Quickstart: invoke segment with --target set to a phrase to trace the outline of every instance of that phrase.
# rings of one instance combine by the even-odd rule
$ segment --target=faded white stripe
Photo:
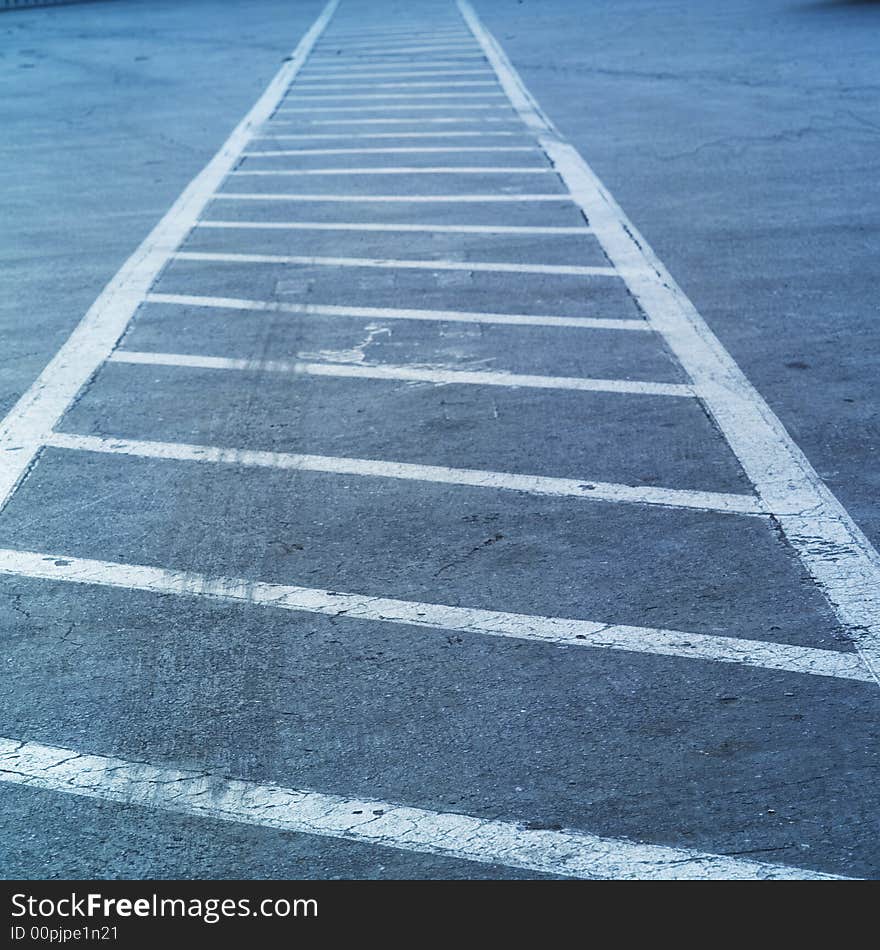
[[[384,308],[306,304],[178,294],[152,293],[145,298],[148,302],[200,307],[338,317],[362,317],[372,319],[394,319],[495,324],[521,326],[561,327],[589,329],[605,329],[629,331],[651,331],[644,320],[634,319],[576,317],[400,308]]]
[[[322,156],[333,155],[388,154],[439,154],[480,153],[534,153],[539,151],[536,145],[518,146],[498,145],[494,146],[424,146],[380,147],[320,148],[282,149],[249,151],[242,156],[247,158],[262,157]]]
[[[504,123],[514,126],[519,134],[523,134],[515,119],[489,116],[472,117],[466,116],[448,116],[444,117],[396,118],[370,118],[356,119],[348,118],[314,119],[307,120],[310,125],[366,125],[381,124],[385,125],[406,124],[416,125],[420,128],[426,124],[463,123]],[[301,125],[300,121],[284,120],[277,120],[273,118],[269,124],[273,126]]]
[[[263,168],[259,169],[245,168],[235,170],[229,174],[236,177],[249,176],[277,177],[286,176],[338,176],[342,177],[384,175],[467,175],[556,174],[553,168],[533,165],[531,166],[443,166],[427,167],[415,166],[302,168],[293,169],[279,168]]]
[[[331,107],[323,106],[311,108],[307,107],[297,108],[283,107],[276,110],[276,115],[291,114],[343,112],[404,111],[431,111],[455,109],[473,111],[490,111],[494,110],[507,111],[511,108],[509,104],[465,104],[405,104],[368,106],[364,105]]]
[[[5,738],[0,740],[0,781],[31,788],[210,819],[369,844],[375,846],[575,878],[648,879],[828,879],[832,876],[809,870],[684,849],[591,835],[580,831],[530,830],[516,823],[415,808],[379,800],[355,798],[237,780],[202,770],[182,770]]]
[[[146,365],[158,365],[223,370],[288,373],[312,376],[421,382],[443,385],[457,384],[599,392],[658,396],[691,397],[695,394],[691,386],[680,384],[608,379],[551,376],[484,371],[472,371],[389,364],[347,364],[276,360],[251,360],[188,354],[115,350],[107,359],[113,362]]]
[[[578,619],[549,617],[427,603],[225,577],[215,577],[154,567],[79,558],[61,554],[0,549],[0,574],[200,598],[383,623],[536,642],[729,663],[734,665],[867,682],[873,682],[855,653],[817,649],[772,642],[612,624]]]
[[[175,260],[228,263],[278,264],[312,266],[351,267],[389,269],[417,269],[461,271],[542,274],[566,276],[590,276],[613,277],[619,276],[613,267],[605,266],[530,264],[499,262],[428,260],[356,258],[341,257],[282,255],[212,252],[182,251],[175,254]]]
[[[97,437],[67,433],[54,433],[47,439],[47,445],[74,451],[86,451],[156,459],[207,463],[420,481],[459,486],[513,491],[542,496],[566,497],[592,501],[631,503],[749,515],[765,514],[754,496],[747,495],[676,489],[653,486],[633,486],[576,479],[518,474],[406,463],[393,461],[271,452],[175,443]]]
[[[516,131],[506,131],[442,130],[438,131],[419,132],[407,131],[383,132],[307,133],[277,133],[255,136],[254,140],[267,141],[297,141],[321,139],[396,139],[453,138],[522,137],[523,133]]]
[[[571,203],[573,199],[569,194],[467,194],[445,195],[359,195],[355,194],[275,193],[217,192],[211,198],[219,200],[274,201],[336,202],[423,203],[427,202],[452,203],[545,202]]]
[[[502,234],[507,235],[583,235],[592,234],[591,229],[585,226],[516,226],[494,225],[448,225],[346,222],[254,221],[232,221],[203,219],[197,223],[197,227],[222,229],[289,230],[311,230],[428,233]]]
[[[403,82],[382,82],[374,83],[352,82],[338,83],[312,79],[309,91],[313,88],[320,90],[339,90],[355,92],[359,90],[370,89],[430,88],[439,89],[453,89],[479,87],[490,87],[499,88],[496,79],[482,80],[429,81]],[[299,85],[293,87],[296,91]]]
[[[329,80],[349,80],[383,78],[410,78],[464,76],[488,76],[492,77],[489,81],[493,84],[498,84],[493,74],[489,68],[478,68],[460,69],[450,68],[450,69],[402,71],[398,69],[379,71],[373,71],[359,72],[351,71],[331,72],[316,70],[313,76],[311,68],[308,76],[299,76],[296,85],[325,83]]]
[[[394,93],[354,94],[347,92],[326,95],[322,94],[312,94],[304,95],[299,92],[287,95],[286,102],[307,102],[329,100],[342,100],[351,101],[380,100],[384,101],[405,99],[422,100],[426,99],[451,98],[457,101],[463,98],[503,99],[505,95],[501,92],[470,92],[454,90],[446,93]],[[497,87],[497,83],[486,83],[486,85],[493,85]]]

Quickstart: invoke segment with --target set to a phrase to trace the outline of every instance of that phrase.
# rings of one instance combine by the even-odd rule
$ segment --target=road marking
[[[186,444],[98,437],[56,432],[49,437],[47,445],[60,449],[168,460],[396,479],[519,492],[540,496],[565,497],[593,501],[639,504],[756,516],[767,514],[754,496],[750,495],[664,488],[655,486],[634,486],[577,479],[517,474],[380,460],[260,451]]]
[[[355,70],[365,71],[373,75],[380,74],[399,74],[407,69],[416,72],[423,72],[429,69],[447,69],[475,71],[478,67],[484,74],[493,75],[492,71],[481,55],[482,63],[464,63],[457,60],[427,60],[416,63],[410,62],[397,62],[391,61],[379,64],[359,62],[347,69],[343,70],[342,75],[356,75]],[[308,65],[309,76],[322,76],[338,71],[341,64],[336,62],[329,66],[329,60],[325,60],[323,64],[311,61]]]
[[[468,194],[446,195],[377,195],[294,193],[269,193],[215,192],[211,197],[215,200],[334,202],[357,203],[367,202],[390,203],[422,203],[426,202],[445,203],[544,202],[571,203],[574,199],[566,193],[530,194]]]
[[[376,100],[386,101],[397,100],[453,99],[457,101],[463,98],[505,99],[503,92],[471,92],[453,91],[442,93],[388,93],[366,94],[352,94],[348,92],[333,94],[315,94],[303,95],[297,92],[287,95],[285,102],[307,102],[329,100],[357,101]],[[485,83],[496,87],[498,83]]]
[[[773,642],[613,624],[577,619],[540,616],[419,602],[227,577],[211,577],[196,573],[45,553],[0,549],[0,574],[214,600],[435,630],[561,645],[700,660],[863,682],[873,682],[856,653],[795,646]]]
[[[452,33],[471,40],[473,35],[456,22],[456,25],[444,26],[431,26],[428,30],[413,26],[390,29],[383,28],[379,29],[359,30],[355,32],[336,32],[336,28],[326,39],[327,43],[345,42],[369,37],[373,37],[383,41],[389,38],[404,36],[409,37],[432,37],[436,35]]]
[[[208,262],[271,264],[392,269],[447,270],[451,271],[541,274],[563,276],[592,276],[618,278],[615,268],[607,266],[530,264],[500,262],[358,258],[340,257],[284,255],[188,251],[180,251],[173,256],[177,260]]]
[[[322,120],[318,119],[309,120],[309,125],[387,125],[416,124],[419,129],[426,124],[486,123],[504,123],[514,126],[517,135],[523,135],[520,125],[515,119],[488,116],[482,117],[454,116],[456,117],[426,117],[417,119],[411,118],[371,118],[359,119],[339,118]],[[267,125],[272,126],[282,125],[286,126],[302,124],[294,121],[278,120],[273,118]]]
[[[370,38],[383,42],[389,39],[397,38],[399,43],[401,38],[408,37],[410,42],[417,40],[430,39],[437,37],[447,38],[450,34],[462,40],[472,41],[473,37],[471,33],[458,27],[438,27],[427,32],[423,31],[409,32],[402,30],[364,32],[353,34],[340,34],[325,38],[324,42],[330,45],[364,40]]]
[[[533,153],[539,151],[535,145],[517,146],[494,145],[496,146],[449,146],[377,147],[283,149],[252,151],[244,153],[244,158],[263,157],[277,157],[343,155],[366,154],[410,154],[485,153],[520,153],[524,152]]]
[[[776,512],[780,529],[834,609],[841,623],[852,633],[860,653],[880,684],[880,555],[821,479],[794,441],[648,245],[574,147],[565,142],[534,101],[501,48],[481,24],[467,0],[458,0],[459,8],[525,125],[538,135],[541,146],[593,226],[608,257],[620,271],[635,299],[695,384],[703,402],[769,510]]]
[[[358,82],[340,83],[330,83],[320,80],[310,80],[321,90],[342,90],[355,91],[365,89],[422,88],[431,88],[442,89],[454,87],[456,88],[487,87],[499,88],[496,80],[490,80],[449,81],[407,82],[384,82],[367,84]]]
[[[518,131],[500,130],[487,130],[483,131],[467,130],[439,130],[418,132],[406,131],[384,132],[372,132],[318,133],[314,132],[306,133],[275,133],[268,135],[260,135],[254,136],[254,140],[285,140],[342,139],[419,139],[426,138],[523,137],[524,133]]]
[[[291,360],[253,360],[189,354],[116,350],[107,357],[108,362],[158,366],[170,366],[202,369],[281,373],[327,377],[416,382],[424,382],[439,385],[475,385],[596,392],[672,397],[694,397],[693,387],[684,384],[580,377],[563,377],[488,371],[474,371],[391,364],[353,364]]]
[[[318,176],[323,175],[338,176],[448,174],[489,174],[496,175],[519,174],[556,174],[555,169],[545,166],[439,166],[431,167],[409,166],[388,166],[384,167],[361,167],[277,169],[236,169],[229,174],[237,177],[250,176]]]
[[[462,50],[470,52],[480,52],[469,32],[462,31],[457,37],[437,36],[437,42],[429,42],[425,40],[391,41],[384,40],[378,47],[375,42],[352,42],[325,38],[314,50],[315,55],[339,55],[340,48],[344,46],[344,52],[371,53],[394,53],[407,52],[414,48],[419,51],[434,50]]]
[[[315,75],[297,77],[297,85],[303,85],[313,83],[319,84],[331,80],[343,79],[348,80],[380,78],[410,78],[462,76],[489,76],[493,77],[490,81],[492,85],[498,85],[493,73],[488,67],[457,69],[452,68],[433,70],[419,69],[411,71],[396,69],[384,71],[355,72],[351,71],[334,72],[316,71]]]
[[[490,111],[494,110],[507,111],[511,109],[510,104],[410,104],[372,105],[304,107],[300,108],[279,107],[276,111],[277,115],[292,114],[317,113],[323,114],[333,112],[396,111],[416,111],[447,110],[451,108],[460,110],[483,111]]]
[[[351,50],[363,53],[407,52],[413,49],[424,51],[433,49],[444,50],[462,50],[476,53],[480,52],[479,46],[475,43],[472,35],[463,30],[457,37],[441,36],[434,37],[424,34],[429,38],[404,40],[385,37],[379,45],[373,42],[342,41],[333,37],[325,37],[314,49],[314,56],[324,55],[337,56],[342,52]]]
[[[135,311],[167,262],[174,249],[179,246],[249,144],[251,136],[273,113],[338,5],[339,0],[329,0],[318,18],[280,69],[261,96],[213,158],[188,186],[166,214],[103,290],[71,335],[26,393],[22,396],[0,424],[0,509],[4,505],[32,464],[43,443],[76,396],[118,341]]]
[[[483,59],[483,54],[475,49],[474,44],[438,44],[392,48],[363,48],[355,50],[351,50],[350,55],[341,56],[334,51],[316,48],[313,54],[316,62],[323,60],[337,63],[352,62],[359,62],[366,59],[395,62],[397,57],[409,57],[413,54],[437,54],[455,59]]]
[[[370,232],[494,234],[517,235],[587,235],[593,233],[588,226],[516,226],[494,225],[448,225],[384,223],[324,222],[234,221],[203,219],[196,223],[198,228],[277,230],[361,231]]]
[[[371,319],[395,319],[525,326],[557,327],[652,332],[646,321],[637,319],[574,317],[419,309],[319,305],[178,294],[150,293],[145,298],[145,302],[217,309],[227,309],[323,316],[359,317]]]
[[[10,739],[0,739],[0,781],[37,789],[203,818],[362,843],[386,848],[580,879],[774,879],[779,880],[832,879],[831,875],[805,869],[672,847],[592,835],[578,830],[533,830],[511,822],[405,806],[385,801],[349,797],[238,780],[202,770],[182,770]]]

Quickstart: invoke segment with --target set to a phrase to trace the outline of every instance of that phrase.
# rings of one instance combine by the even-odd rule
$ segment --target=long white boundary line
[[[518,492],[540,496],[563,497],[592,501],[639,504],[756,516],[766,513],[753,495],[597,482],[580,479],[542,476],[428,465],[382,460],[250,450],[190,444],[97,437],[56,431],[48,440],[47,446],[68,450],[92,452],[171,461],[183,461],[236,466],[395,479]]]
[[[526,126],[538,135],[540,143],[589,221],[610,260],[620,272],[649,321],[663,337],[696,386],[702,399],[768,509],[774,512],[783,533],[854,639],[860,654],[880,684],[880,555],[821,479],[757,390],[753,387],[676,282],[576,149],[564,140],[533,99],[499,45],[480,22],[468,0],[456,0],[464,18],[481,45],[500,82]]]
[[[379,800],[367,800],[232,779],[216,773],[178,769],[81,752],[72,749],[2,738],[0,742],[0,781],[31,788],[203,818],[357,842],[393,849],[574,878],[717,880],[825,880],[840,879],[817,871],[680,848],[598,836],[576,830],[532,830],[512,822],[406,806]]]
[[[316,362],[292,360],[253,360],[178,353],[146,352],[118,349],[107,356],[108,362],[155,366],[167,366],[214,370],[288,374],[325,377],[431,383],[437,385],[480,385],[513,388],[528,388],[671,397],[695,397],[693,387],[684,384],[576,377],[559,377],[519,373],[431,368],[410,365]]]
[[[22,396],[0,424],[0,509],[4,506],[31,465],[45,440],[77,394],[117,343],[138,306],[168,260],[187,235],[222,182],[246,149],[252,136],[271,116],[338,6],[339,0],[329,0],[323,11],[270,83],[266,90],[216,154],[184,191],[162,219],[106,286],[74,331],[27,392]]]
[[[857,653],[819,649],[765,641],[605,623],[588,620],[539,616],[404,600],[227,577],[214,577],[185,571],[80,558],[62,554],[0,549],[0,574],[222,601],[293,611],[436,630],[552,644],[729,663],[735,665],[873,683]]]
[[[478,272],[538,274],[562,276],[591,276],[620,278],[613,268],[606,266],[531,264],[500,262],[358,258],[318,256],[278,255],[223,252],[179,251],[173,256],[177,260],[204,262],[270,264],[390,269],[440,270]]]
[[[647,321],[636,319],[577,317],[401,308],[383,308],[292,303],[181,294],[154,293],[147,294],[146,302],[154,303],[231,310],[286,313],[300,315],[339,317],[359,317],[371,319],[393,319],[504,325],[554,327],[653,332]]]

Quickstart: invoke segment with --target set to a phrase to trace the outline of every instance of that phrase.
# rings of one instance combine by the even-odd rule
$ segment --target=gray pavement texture
[[[743,857],[845,876],[878,876],[878,688],[869,683],[659,655],[564,646],[0,574],[0,736],[253,781]],[[481,0],[474,5],[548,115],[592,165],[834,492],[873,541],[880,541],[880,348],[875,291],[880,234],[877,3]],[[441,604],[679,630],[850,653],[854,646],[793,551],[765,518],[394,479],[202,464],[47,448],[0,516],[0,547]],[[271,373],[259,361],[280,360],[682,383],[688,378],[654,332],[257,311],[157,301],[141,305],[119,349],[249,360],[246,370],[106,363],[59,423],[61,433],[366,459],[748,495],[751,488],[738,460],[696,400],[669,396]],[[0,197],[0,413],[6,414],[53,356],[105,285],[251,106],[323,7],[318,1],[121,0],[0,16]],[[533,872],[87,799],[0,782],[0,872],[4,877],[433,878],[539,877]],[[578,227],[586,222],[571,202],[365,202],[260,200],[271,193],[375,195],[566,194],[541,151],[526,152],[246,156],[237,171],[453,166],[495,169],[481,174],[230,176],[203,213],[206,222]],[[163,269],[154,293],[299,304],[642,320],[621,282],[600,276],[178,260]],[[379,68],[351,34],[413,34],[462,23],[452,0],[345,0],[259,142],[259,150],[485,145],[455,131],[506,132],[492,144],[533,146],[511,109],[471,124],[467,98],[436,99],[447,112],[354,105],[347,112],[292,113],[324,72]],[[183,251],[439,262],[607,266],[593,235],[196,227]],[[414,138],[429,115],[458,117],[446,137]],[[493,78],[485,61],[450,51],[441,58]],[[426,71],[424,52],[392,57]],[[367,116],[407,121],[350,125]]]

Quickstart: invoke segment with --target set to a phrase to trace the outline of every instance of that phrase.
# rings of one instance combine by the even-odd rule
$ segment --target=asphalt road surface
[[[0,192],[5,210],[0,242],[0,621],[0,863],[5,877],[412,878],[600,877],[789,878],[878,875],[880,613],[877,265],[880,224],[876,42],[880,5],[868,3],[712,2],[353,0],[330,2],[117,1],[0,14]]]

